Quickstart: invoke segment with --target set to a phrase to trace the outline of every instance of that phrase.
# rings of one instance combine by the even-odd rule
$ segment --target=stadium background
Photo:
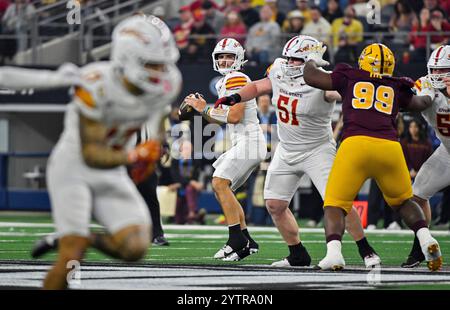
[[[47,157],[62,131],[65,106],[69,99],[69,89],[41,92],[26,90],[15,92],[0,88],[0,259],[1,263],[0,272],[13,276],[0,278],[0,286],[37,287],[49,262],[55,258],[55,253],[36,263],[30,261],[29,249],[34,241],[53,230],[49,213],[22,211],[50,211],[50,206],[45,185],[45,168]],[[24,29],[16,32],[5,31],[5,21],[0,35],[0,64],[52,69],[67,61],[82,65],[91,61],[107,59],[109,51],[109,35],[113,26],[122,19],[138,11],[161,16],[176,33],[181,12],[189,11],[193,19],[200,21],[205,17],[199,11],[211,9],[185,6],[204,1],[183,0],[146,1],[134,0],[113,0],[81,1],[81,24],[67,24],[67,1],[40,0],[31,2],[35,8]],[[447,20],[450,6],[450,1],[428,0],[408,1],[380,1],[381,24],[367,23],[367,12],[363,10],[367,1],[338,1],[343,13],[353,3],[361,16],[352,18],[362,25],[360,40],[347,46],[336,46],[333,39],[334,33],[329,35],[328,56],[332,64],[330,70],[338,60],[355,64],[356,56],[366,44],[376,41],[385,43],[393,49],[397,62],[395,72],[396,76],[408,76],[414,79],[426,74],[426,60],[431,51],[450,37],[450,27],[442,27],[443,31],[435,32],[430,28],[415,28],[412,21],[410,27],[397,28],[389,26],[396,2],[406,3],[412,7],[411,13],[419,16],[423,6],[438,6]],[[244,269],[223,266],[221,262],[212,261],[208,253],[222,245],[226,235],[224,226],[181,226],[166,224],[170,220],[165,218],[165,232],[171,243],[170,247],[153,247],[142,266],[153,271],[163,264],[181,274],[187,269],[218,264],[223,272],[240,272]],[[229,287],[272,288],[272,281],[285,281],[281,288],[304,287],[323,287],[342,288],[346,285],[357,287],[369,286],[354,243],[345,235],[343,250],[353,278],[343,278],[344,283],[334,282],[335,278],[325,279],[320,283],[315,278],[306,284],[295,273],[290,279],[279,274],[273,275],[266,269],[245,269],[248,273],[266,271],[266,280],[251,273],[253,284],[235,283],[228,278],[202,271],[207,280],[203,287]],[[217,4],[225,13],[240,10],[241,2],[246,2],[258,15],[264,5],[276,6],[280,31],[277,44],[270,47],[274,55],[280,52],[285,41],[302,30],[292,32],[283,26],[290,17],[299,18],[297,5],[307,8],[302,13],[304,19],[315,4],[326,11],[328,1],[279,0],[231,1],[217,0]],[[183,89],[178,100],[174,104],[175,109],[184,96],[194,91],[202,93],[209,103],[214,103],[216,96],[211,86],[219,74],[213,71],[209,52],[207,49],[201,58],[183,54],[179,67],[183,75]],[[398,266],[407,255],[413,236],[406,230],[389,232],[378,230],[369,233],[370,239],[382,258],[384,266]],[[256,237],[263,245],[260,253],[236,264],[266,265],[285,256],[287,251],[276,229],[272,227],[254,228]],[[444,272],[432,278],[422,270],[407,273],[396,269],[386,270],[385,285],[412,282],[402,288],[423,287],[427,281],[435,288],[448,288],[449,276],[445,266]],[[313,210],[312,205],[317,205],[317,197],[306,178],[291,205],[304,228],[320,209]],[[214,220],[219,219],[220,210],[208,182],[212,172],[211,161],[202,160],[201,176],[206,188],[200,193],[198,209],[205,208],[209,214],[206,224],[214,224]],[[325,254],[323,230],[319,228],[302,229],[302,239],[313,257],[313,264]],[[209,42],[213,45],[221,36],[221,30],[213,28],[213,33],[188,33],[186,37],[177,37],[180,48],[187,42],[195,44]],[[126,279],[131,271],[95,251],[89,251],[87,261],[96,263],[101,262],[101,267],[91,266],[96,277],[105,268],[124,268]],[[261,79],[270,63],[253,57],[244,72],[252,79]],[[246,203],[250,225],[272,225],[268,219],[258,222],[250,215],[265,209],[252,207],[252,193],[243,188],[242,201]],[[434,221],[439,225],[441,211],[450,209],[450,203],[442,200],[443,193],[438,193],[432,200]],[[403,114],[405,134],[410,120],[419,119],[430,143],[435,149],[439,143],[419,115]],[[435,231],[441,244],[444,257],[450,255],[448,226],[434,226],[445,231]],[[139,274],[148,284],[160,288],[185,288],[169,281],[171,276],[155,282]],[[368,181],[357,199],[367,201],[370,186]],[[338,103],[333,119],[333,128],[338,123],[340,114]],[[8,3],[13,1],[0,0],[0,15],[4,13]],[[107,286],[87,284],[86,288],[111,288],[112,279]],[[183,283],[199,283],[199,279],[186,276]],[[250,28],[246,26],[244,34],[236,37],[245,41]],[[133,283],[123,286],[122,278],[117,287],[135,287]],[[320,217],[311,226],[321,228]],[[377,228],[386,227],[381,217]],[[34,274],[26,273],[31,267],[36,269]],[[347,36],[341,32],[342,44]],[[418,44],[417,37],[423,38]],[[94,224],[92,229],[100,229]]]

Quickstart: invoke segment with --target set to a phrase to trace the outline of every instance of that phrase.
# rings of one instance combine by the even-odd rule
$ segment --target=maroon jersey
[[[333,71],[331,75],[333,87],[343,97],[343,106],[342,104],[344,126],[342,139],[352,136],[361,135],[398,141],[397,132],[395,122],[399,108],[406,108],[411,100],[413,95],[412,88],[415,82],[408,78],[396,78],[392,77],[372,78],[369,73],[363,70],[353,68],[347,64],[338,64]]]

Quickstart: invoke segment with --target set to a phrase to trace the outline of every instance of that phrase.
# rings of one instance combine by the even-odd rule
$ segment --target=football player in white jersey
[[[301,177],[305,174],[309,176],[323,198],[329,173],[333,164],[336,152],[336,144],[332,134],[331,119],[336,100],[340,100],[340,95],[334,91],[324,91],[310,87],[303,80],[303,70],[305,61],[313,49],[321,43],[313,37],[301,35],[294,37],[285,44],[283,51],[284,58],[278,58],[268,70],[267,77],[249,84],[242,89],[236,94],[219,99],[216,104],[233,104],[237,102],[246,101],[261,95],[273,93],[272,98],[272,103],[277,109],[279,143],[268,170],[264,188],[264,198],[266,202],[266,206],[283,238],[288,245],[290,254],[285,259],[273,263],[272,266],[281,267],[310,265],[311,259],[306,249],[302,244],[299,237],[299,229],[296,219],[288,207],[293,196],[298,189]],[[356,241],[360,254],[368,268],[380,264],[380,259],[368,242],[364,235],[363,229],[357,211],[353,208],[352,212],[346,217],[347,229]]]
[[[431,212],[429,200],[435,193],[450,185],[450,45],[444,45],[433,51],[427,64],[428,70],[428,75],[417,80],[414,87],[418,93],[427,92],[434,92],[434,98],[431,106],[427,109],[422,111],[422,115],[433,128],[441,142],[441,144],[422,166],[417,174],[413,184],[414,199],[422,208],[429,225],[431,218]],[[415,237],[412,249],[407,259],[401,266],[405,268],[411,268],[419,266],[421,262],[425,260],[418,238]]]
[[[170,109],[170,102],[178,95],[181,85],[181,75],[175,64],[180,56],[169,28],[157,17],[140,15],[123,20],[113,31],[111,62],[92,63],[78,70],[73,66],[65,66],[57,72],[8,68],[0,68],[0,85],[9,88],[46,88],[75,85],[74,97],[67,108],[63,132],[49,159],[47,169],[47,180],[58,241],[59,254],[56,262],[47,275],[43,285],[45,289],[67,289],[68,261],[81,261],[87,248],[91,246],[113,257],[128,261],[135,261],[144,257],[150,244],[151,222],[146,204],[128,175],[126,166],[130,166],[133,179],[139,181],[151,173],[160,157],[160,145],[157,135],[161,117]],[[146,121],[154,139],[131,149],[127,146],[134,143],[130,138]],[[89,229],[91,214],[106,229],[106,233],[91,233]]]
[[[236,261],[258,251],[258,245],[250,236],[247,229],[244,212],[233,192],[243,185],[253,171],[265,158],[267,151],[267,145],[257,117],[257,109],[256,100],[252,99],[247,102],[230,107],[222,107],[212,108],[207,106],[204,99],[189,95],[186,99],[186,103],[202,114],[209,122],[223,124],[228,123],[227,128],[230,133],[232,146],[215,161],[213,165],[215,169],[213,176],[212,185],[216,196],[223,210],[229,229],[229,238],[224,247],[215,254],[214,258],[229,261]],[[212,54],[214,70],[220,73],[224,76],[217,82],[216,87],[219,97],[226,96],[235,93],[251,81],[248,76],[239,71],[245,62],[244,57],[244,50],[239,42],[231,38],[226,38],[218,42]]]

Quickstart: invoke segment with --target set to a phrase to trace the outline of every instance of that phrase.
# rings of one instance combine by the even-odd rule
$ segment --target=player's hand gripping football
[[[311,60],[315,62],[318,67],[322,67],[330,65],[328,61],[323,60],[323,56],[327,48],[325,45],[324,47],[322,42],[321,41],[318,45],[312,48],[310,53],[306,56],[305,62]]]
[[[184,101],[185,101],[187,105],[191,106],[197,111],[201,113],[206,106],[206,102],[202,95],[198,93],[194,93],[196,94],[191,94],[186,97]]]
[[[159,141],[155,140],[150,140],[136,146],[135,149],[131,150],[128,154],[128,161],[130,165],[130,175],[133,181],[137,184],[141,183],[143,181],[153,173],[156,167],[156,165],[161,156],[161,145]]]

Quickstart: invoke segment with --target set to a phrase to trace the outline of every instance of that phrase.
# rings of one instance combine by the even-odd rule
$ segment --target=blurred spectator
[[[171,172],[173,184],[169,185],[169,189],[178,191],[177,204],[175,214],[175,222],[178,224],[192,224],[197,223],[204,224],[204,212],[199,212],[198,207],[198,197],[203,188],[203,184],[199,181],[200,165],[200,161],[192,158],[192,145],[190,141],[185,140],[181,142],[180,149],[179,159],[172,159],[171,168]]]
[[[331,25],[326,19],[322,17],[319,7],[315,6],[310,8],[311,16],[311,21],[305,25],[301,33],[303,34],[312,36],[320,41],[324,42],[326,45],[330,45],[331,35]]]
[[[426,51],[427,39],[424,34],[418,34],[418,32],[428,32],[430,19],[430,11],[424,7],[420,12],[419,19],[414,25],[413,23],[410,39],[411,46],[413,47],[413,51],[411,54],[411,61],[416,62],[421,62],[426,61]]]
[[[194,22],[191,31],[190,35],[188,48],[187,52],[190,62],[210,62],[210,58],[215,44],[215,32],[213,28],[207,23],[206,24],[205,15],[202,11],[198,11],[198,12],[194,14]]]
[[[333,42],[335,50],[337,49],[337,52],[335,56],[335,62],[356,62],[358,56],[357,53],[357,44],[363,41],[363,26],[361,22],[355,18],[355,12],[352,6],[348,6],[344,12],[344,17],[335,19],[332,25]]]
[[[257,98],[258,109],[257,112],[257,116],[260,122],[260,125],[263,131],[268,146],[270,148],[272,131],[275,127],[274,125],[277,123],[277,119],[276,112],[270,109],[271,105],[271,97],[268,95],[263,95]]]
[[[284,25],[283,30],[284,33],[289,34],[289,36],[283,38],[285,42],[286,41],[288,40],[294,35],[298,35],[303,31],[304,27],[305,24],[303,15],[300,11],[296,10],[295,10],[288,13],[287,22],[288,23]]]
[[[439,2],[439,6],[446,14],[447,18],[450,18],[450,1],[446,0],[440,0]]]
[[[412,26],[419,22],[416,15],[410,6],[407,0],[397,0],[394,7],[394,14],[391,18],[389,24],[389,30],[394,33],[394,37],[392,43],[400,45],[408,45],[408,34],[395,34],[398,32],[403,32],[408,33],[412,30]]]
[[[271,20],[277,22],[280,27],[282,26],[286,18],[286,15],[278,10],[278,0],[266,0],[266,4],[271,8],[273,13],[272,18]]]
[[[202,5],[206,2],[211,2],[215,9],[220,9],[218,5],[212,0],[194,0],[190,5],[190,9],[193,14],[198,13],[198,12],[203,10],[202,7]]]
[[[213,5],[211,1],[207,1],[203,3],[202,7],[205,13],[206,21],[206,23],[210,25],[214,30],[214,31],[219,32],[222,27],[224,26],[225,20],[225,15],[216,8]]]
[[[439,7],[439,1],[437,0],[423,0],[423,7],[428,9],[430,12],[435,9],[438,9]]]
[[[323,16],[327,21],[331,24],[335,19],[343,17],[343,14],[341,9],[337,0],[329,0],[327,4],[327,9],[324,11]]]
[[[246,26],[241,19],[240,15],[236,11],[231,11],[226,14],[225,26],[221,30],[220,34],[222,39],[223,38],[227,37],[236,39],[243,47],[244,46],[247,32]]]
[[[0,19],[1,19],[10,4],[10,1],[8,0],[0,0]]]
[[[260,21],[260,19],[258,11],[251,6],[251,0],[241,0],[240,5],[240,10],[239,12],[241,16],[243,21],[249,30],[254,24],[255,24]]]
[[[187,53],[189,42],[189,37],[194,21],[192,14],[188,6],[180,7],[179,14],[180,12],[180,24],[176,26],[173,31],[174,32],[174,36],[177,46],[180,51],[181,57],[181,62],[187,57]]]
[[[308,0],[296,0],[297,10],[299,10],[303,15],[305,19],[305,23],[307,23],[309,22],[311,18],[310,13],[310,8]]]
[[[17,51],[20,52],[26,50],[28,47],[28,32],[32,25],[32,19],[34,18],[36,10],[34,6],[27,1],[29,0],[15,0],[14,3],[10,4],[2,18],[3,28],[4,26],[3,33],[16,35],[17,39]]]
[[[433,149],[430,140],[428,139],[427,132],[420,124],[417,120],[412,120],[409,124],[408,128],[407,137],[401,140],[401,143],[407,165],[410,172],[411,179],[414,180],[420,168],[426,160],[430,157],[433,152]]]
[[[441,9],[432,9],[430,16],[430,22],[427,30],[431,32],[450,32],[450,23],[447,22],[444,17],[444,14]],[[431,44],[432,42],[431,48],[434,49],[441,45],[445,45],[448,43],[450,35],[446,34],[447,35],[441,34],[442,35],[431,35]]]
[[[279,25],[271,20],[273,12],[268,5],[261,7],[260,16],[261,21],[252,26],[249,31],[247,39],[246,48],[249,60],[259,63],[272,63],[279,52],[280,29]]]
[[[238,12],[240,11],[239,0],[225,0],[223,6],[219,9],[226,15],[228,12],[233,11]]]

